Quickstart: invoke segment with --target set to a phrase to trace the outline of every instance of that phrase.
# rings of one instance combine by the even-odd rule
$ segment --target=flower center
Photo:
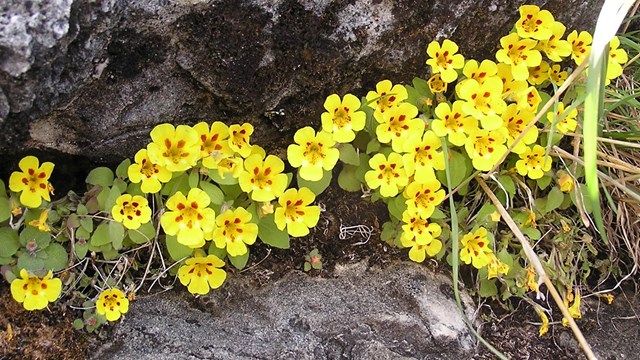
[[[349,108],[345,107],[341,108],[336,108],[334,111],[334,121],[335,125],[339,128],[342,128],[349,124],[351,120],[349,113]]]

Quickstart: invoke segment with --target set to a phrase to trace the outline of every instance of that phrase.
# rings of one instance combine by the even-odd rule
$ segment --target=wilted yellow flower
[[[29,222],[29,225],[37,228],[41,231],[46,232],[50,232],[51,230],[47,223],[48,213],[49,213],[49,209],[45,209],[41,211],[41,212],[38,219],[37,220],[33,220]]]
[[[559,173],[558,171],[558,180],[557,180],[559,187],[562,192],[569,192],[573,190],[574,186],[574,181],[572,176],[568,173],[564,171],[560,171]]]
[[[549,320],[547,316],[544,311],[545,310],[539,309],[536,305],[534,308],[536,312],[540,318],[542,322],[542,324],[539,330],[539,336],[543,336],[544,335],[548,332],[549,326]]]

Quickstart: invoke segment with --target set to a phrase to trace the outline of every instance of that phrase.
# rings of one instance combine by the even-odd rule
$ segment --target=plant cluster
[[[0,180],[0,262],[5,279],[11,283],[11,295],[28,310],[41,309],[61,296],[86,312],[76,325],[92,331],[106,321],[118,321],[145,282],[162,284],[167,274],[174,275],[192,294],[206,294],[224,284],[227,266],[244,269],[256,239],[276,248],[288,249],[290,237],[304,237],[318,223],[321,209],[312,203],[329,185],[339,162],[338,185],[348,191],[364,191],[371,200],[385,202],[391,219],[382,226],[381,238],[393,246],[408,249],[409,259],[421,263],[428,257],[450,260],[453,255],[471,267],[478,295],[503,299],[535,292],[541,297],[537,278],[521,247],[502,223],[497,204],[488,203],[475,178],[489,182],[509,215],[536,245],[535,249],[556,284],[565,291],[564,298],[574,317],[580,317],[580,288],[595,267],[605,273],[609,264],[596,260],[597,251],[592,238],[578,223],[592,211],[583,200],[581,165],[565,156],[561,146],[572,142],[580,125],[584,83],[575,81],[546,114],[539,111],[567,80],[589,55],[591,36],[586,30],[569,32],[549,11],[525,4],[511,33],[501,38],[495,60],[465,59],[453,41],[431,42],[427,47],[429,79],[415,78],[410,86],[383,80],[364,96],[331,94],[325,100],[319,131],[309,126],[296,131],[286,157],[296,175],[285,173],[285,162],[251,142],[253,127],[249,124],[199,123],[193,126],[162,124],[150,131],[151,142],[113,170],[103,167],[92,170],[87,177],[88,190],[82,196],[73,192],[52,203],[53,186],[48,182],[55,165],[27,155],[9,180],[9,191]],[[615,37],[609,48],[607,80],[620,76],[628,57]],[[316,249],[305,258],[304,271],[322,268],[321,258]],[[456,213],[463,231],[452,235],[451,218],[444,209]],[[460,235],[459,252],[452,255],[452,240]],[[548,310],[535,306],[546,325]],[[455,209],[447,208],[444,199],[455,197]],[[150,266],[155,256],[160,266]]]

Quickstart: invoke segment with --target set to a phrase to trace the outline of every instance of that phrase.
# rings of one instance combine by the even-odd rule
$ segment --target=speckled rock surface
[[[100,161],[114,161],[130,156],[147,143],[149,129],[161,122],[193,124],[201,120],[251,123],[256,127],[255,140],[272,151],[282,151],[296,129],[306,125],[317,125],[325,97],[330,94],[352,92],[362,96],[380,80],[387,78],[395,82],[410,82],[414,76],[425,76],[427,71],[425,48],[430,41],[450,37],[459,43],[462,53],[469,57],[491,57],[500,38],[509,31],[518,16],[517,9],[524,1],[488,0],[475,1],[367,0],[50,0],[33,1],[7,0],[0,8],[0,154],[16,155],[32,148],[78,155]],[[571,28],[589,29],[603,0],[536,0],[529,2],[544,5]]]
[[[469,333],[453,300],[450,280],[445,275],[435,275],[422,266],[409,262],[398,262],[382,269],[366,267],[366,263],[338,267],[331,278],[310,277],[300,272],[290,273],[280,280],[260,288],[250,285],[242,275],[234,276],[219,290],[197,299],[182,289],[137,300],[133,302],[125,320],[117,326],[113,339],[95,352],[94,359],[361,359],[457,359],[470,358],[475,348],[475,338]],[[473,303],[464,296],[468,314],[473,314]]]

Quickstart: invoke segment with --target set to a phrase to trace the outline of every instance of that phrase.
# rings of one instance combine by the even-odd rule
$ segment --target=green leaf
[[[529,227],[524,227],[526,228],[522,228],[522,233],[527,236],[531,239],[533,240],[537,240],[541,238],[542,234],[541,233],[538,229],[536,229]]]
[[[219,259],[224,260],[227,256],[227,252],[225,247],[221,249],[215,246],[215,242],[212,241],[209,246],[208,250],[208,254],[217,256]]]
[[[243,192],[239,185],[240,184],[234,184],[230,185],[219,185],[220,188],[223,192],[225,196],[225,199],[230,200],[234,200],[240,196]]]
[[[200,175],[198,171],[196,170],[192,170],[189,175],[188,179],[188,183],[190,188],[197,188],[200,180]]]
[[[78,205],[75,212],[78,215],[88,215],[88,210],[86,206],[82,204],[78,204]]]
[[[228,258],[233,266],[237,268],[238,270],[242,270],[246,265],[248,261],[249,257],[249,249],[248,249],[246,254],[238,256],[232,257],[234,256],[229,256]]]
[[[115,186],[114,186],[109,190],[109,194],[105,200],[104,206],[105,206],[103,210],[110,214],[112,210],[112,208],[116,205],[116,201],[118,197],[122,195],[122,194],[119,187]]]
[[[84,322],[83,320],[78,318],[79,319],[75,319],[72,323],[72,327],[76,330],[82,330],[84,327]]]
[[[126,192],[128,186],[126,182],[124,180],[120,179],[115,179],[113,185],[113,187],[119,188],[118,189],[121,194]]]
[[[289,249],[290,247],[289,236],[286,230],[279,230],[276,225],[274,221],[274,214],[269,214],[260,220],[258,227],[258,236],[262,242],[271,246],[282,249]]]
[[[445,213],[443,211],[436,207],[434,210],[433,214],[429,217],[432,219],[437,220],[445,219],[447,217]]]
[[[0,229],[0,257],[4,257],[8,258],[14,255],[20,247],[19,235],[16,231],[8,227],[4,227]]]
[[[468,157],[464,156],[458,152],[450,149],[449,154],[449,163],[456,165],[450,167],[451,181],[451,185],[454,189],[471,174],[472,170],[470,166]],[[446,174],[445,171],[437,171],[436,175],[439,181],[443,184],[447,184]]]
[[[511,197],[515,196],[516,191],[516,187],[513,178],[509,175],[503,174],[505,175],[499,175],[497,178],[498,181],[510,196]]]
[[[349,143],[346,143],[341,145],[339,159],[346,164],[357,166],[361,165],[360,164],[359,154],[358,153],[354,146]]]
[[[53,271],[59,271],[63,269],[67,266],[68,260],[68,253],[64,247],[57,243],[51,243],[46,249],[45,251],[48,256],[46,260],[44,260],[44,268]]]
[[[357,179],[356,174],[358,167],[350,165],[345,165],[340,172],[338,178],[338,184],[343,190],[351,192],[356,192],[361,190],[361,182]]]
[[[230,173],[226,173],[224,177],[220,176],[217,170],[210,170],[208,174],[209,177],[216,183],[220,185],[231,185],[238,184],[238,179],[233,177]]]
[[[111,242],[114,249],[118,250],[122,249],[122,245],[125,233],[124,227],[122,223],[115,221],[111,221],[108,225],[109,235],[111,238]]]
[[[498,291],[497,287],[494,280],[492,278],[491,280],[487,279],[484,279],[480,281],[480,285],[478,294],[482,297],[492,297],[497,295]]]
[[[112,170],[106,167],[98,167],[92,170],[91,170],[86,179],[86,183],[94,185],[99,185],[103,187],[109,187],[113,184],[114,178],[114,174]]]
[[[551,176],[547,175],[545,175],[540,178],[536,180],[538,187],[542,190],[546,189],[549,185],[552,179]]]
[[[120,163],[116,169],[115,173],[117,177],[121,179],[125,179],[128,178],[128,169],[131,164],[131,159],[127,158]]]
[[[212,203],[217,205],[221,205],[223,203],[224,199],[224,194],[222,190],[217,186],[211,183],[205,181],[201,181],[203,182],[200,182],[200,187],[210,198]]]
[[[175,261],[178,261],[186,257],[190,257],[193,253],[193,249],[190,248],[177,242],[177,237],[172,235],[166,235],[166,241],[167,249],[171,258]]]
[[[30,226],[26,226],[20,234],[20,242],[22,246],[26,246],[29,241],[35,241],[37,245],[38,249],[43,249],[50,245],[49,244],[51,239],[51,234],[47,232],[43,232],[34,227]]]
[[[0,222],[3,222],[11,217],[11,205],[9,200],[6,196],[6,192],[4,197],[2,192],[0,192]]]
[[[147,222],[149,223],[142,224],[139,228],[134,230],[130,229],[127,232],[129,237],[133,243],[139,244],[143,244],[149,241],[155,237],[155,233],[156,231],[154,227],[152,222]]]
[[[89,217],[84,217],[80,219],[80,227],[90,233],[93,231],[93,219]]]
[[[89,248],[89,244],[86,240],[82,240],[80,241],[76,241],[75,245],[74,246],[74,251],[79,260],[81,260],[85,258]]]
[[[4,181],[0,180],[0,198],[7,198],[7,192],[6,187]]]
[[[34,256],[29,255],[29,253],[25,252],[18,257],[17,265],[18,269],[25,269],[30,272],[34,272],[39,271],[44,269],[44,260]]]
[[[305,180],[300,177],[299,172],[297,174],[297,183],[299,188],[306,187],[310,189],[316,196],[322,193],[329,185],[331,181],[332,177],[332,171],[324,171],[322,179],[318,181],[313,182]]]
[[[312,267],[310,263],[309,262],[305,262],[304,265],[304,271],[306,272],[310,271]]]
[[[178,175],[174,173],[174,177],[161,188],[161,194],[165,196],[170,196],[174,194],[180,190],[186,197],[190,188],[188,182],[188,175],[184,172]]]
[[[375,138],[374,138],[370,140],[366,147],[366,153],[369,154],[379,151],[381,146],[380,142]]]
[[[92,234],[90,242],[91,246],[97,247],[112,243],[109,233],[109,226],[105,223],[100,223]]]
[[[388,206],[389,214],[399,221],[402,221],[402,213],[407,209],[406,201],[401,194],[391,199],[390,199],[387,205]]]
[[[564,194],[557,186],[552,188],[547,197],[546,208],[547,209],[545,209],[547,213],[556,209],[559,208],[562,203],[564,199]]]

